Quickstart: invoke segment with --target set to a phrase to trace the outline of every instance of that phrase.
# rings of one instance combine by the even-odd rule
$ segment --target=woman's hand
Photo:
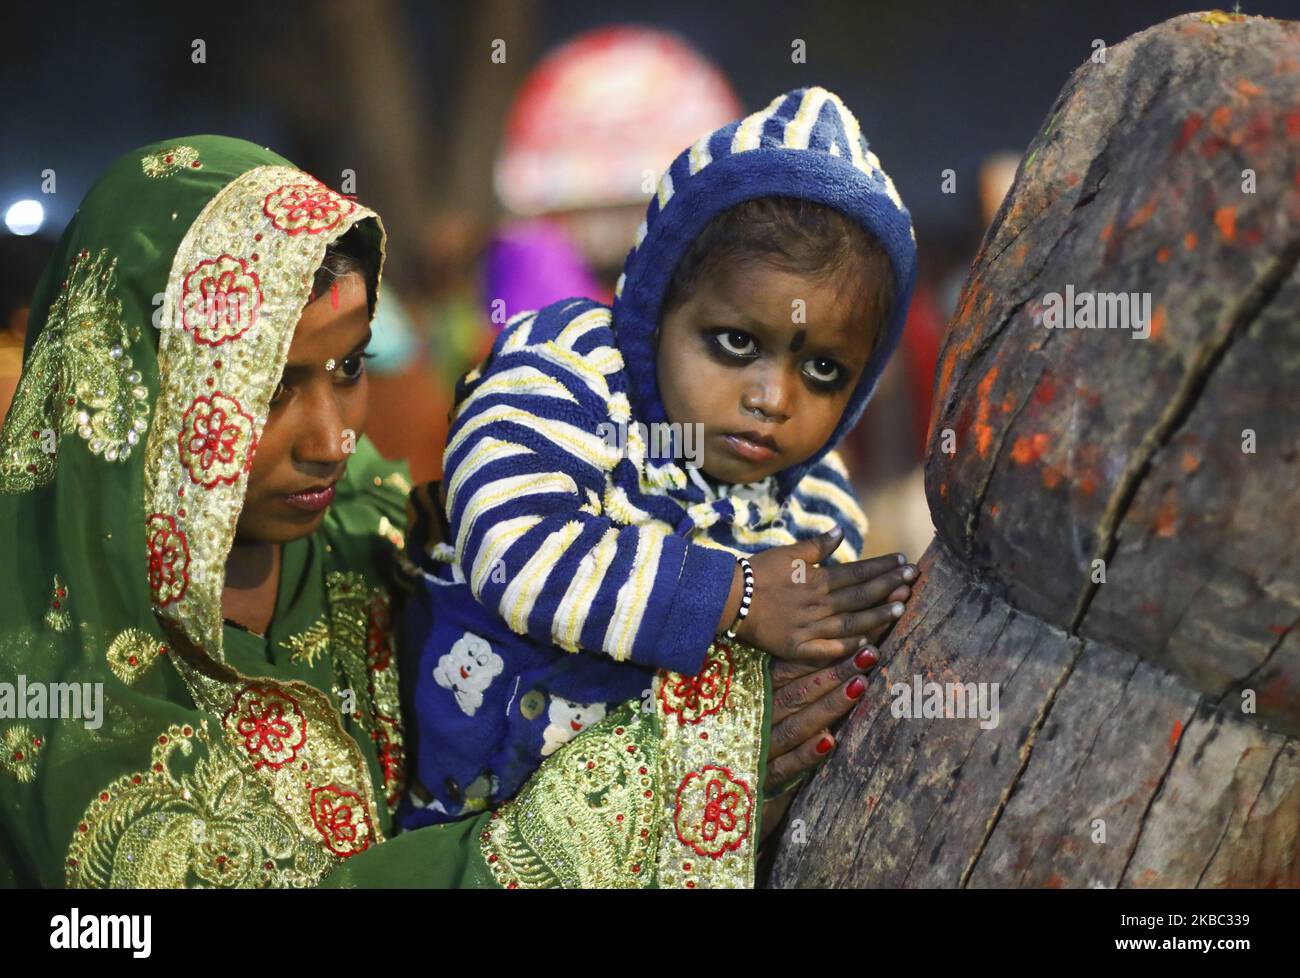
[[[803,772],[821,764],[836,742],[829,728],[854,706],[867,688],[863,676],[878,662],[874,647],[865,646],[855,654],[832,666],[821,668],[796,662],[773,660],[771,667],[773,702],[766,784],[779,787]],[[764,839],[780,824],[796,792],[790,791],[765,803],[762,815],[762,835]]]

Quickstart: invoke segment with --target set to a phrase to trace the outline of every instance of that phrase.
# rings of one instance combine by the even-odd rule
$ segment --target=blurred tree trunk
[[[506,108],[529,63],[534,49],[532,4],[523,0],[494,0],[455,8],[452,49],[458,52],[455,79],[442,91],[431,91],[421,64],[435,53],[420,50],[405,21],[403,6],[398,0],[374,0],[361,6],[345,0],[326,0],[320,7],[320,21],[330,40],[331,104],[314,108],[317,119],[325,108],[324,124],[347,133],[346,142],[357,148],[358,195],[382,214],[390,236],[390,268],[401,282],[421,273],[419,259],[433,226],[445,212],[467,212],[479,221],[489,221],[493,210],[492,165]],[[507,59],[500,65],[492,61],[492,43],[497,37],[506,40]],[[316,60],[310,73],[319,79],[323,64]],[[328,174],[326,182],[337,183],[337,174]]]
[[[538,55],[534,3],[529,0],[488,0],[473,4],[465,19],[465,43],[461,50],[462,57],[451,128],[455,140],[446,150],[448,180],[442,185],[441,209],[465,209],[482,216],[492,216],[496,206],[492,178],[494,160],[511,100]],[[493,44],[498,40],[504,42],[502,63],[491,60]]]

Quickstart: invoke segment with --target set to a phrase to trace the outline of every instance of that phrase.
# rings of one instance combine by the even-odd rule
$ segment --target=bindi
[[[789,351],[793,353],[797,353],[801,351],[804,345],[806,338],[806,330],[798,330],[795,335],[790,344]]]

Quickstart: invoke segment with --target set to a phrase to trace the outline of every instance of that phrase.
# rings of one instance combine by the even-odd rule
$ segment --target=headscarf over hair
[[[698,694],[693,677],[661,674],[653,712],[638,697],[619,706],[544,765],[516,799],[498,811],[386,839],[404,774],[388,596],[399,584],[406,481],[361,438],[319,530],[281,546],[280,589],[265,640],[221,621],[223,571],[272,391],[327,244],[356,225],[382,256],[383,234],[375,215],[268,152],[236,140],[198,136],[145,147],[116,162],[86,197],[38,291],[25,375],[0,439],[0,706],[0,883],[78,886],[726,886],[752,883],[761,812],[769,690],[758,653],[717,652],[729,678],[719,700]],[[744,769],[701,764],[699,743],[733,740],[749,759]],[[98,683],[103,714],[86,723],[76,715]]]
[[[2,854],[29,883],[82,885],[309,884],[380,839],[402,784],[395,672],[389,668],[386,585],[379,568],[399,545],[405,478],[360,439],[320,531],[283,546],[280,591],[267,641],[223,624],[221,601],[226,566],[259,438],[300,317],[327,245],[355,226],[382,263],[384,234],[377,215],[266,150],[236,139],[198,135],[144,147],[117,160],[92,188],[62,238],[33,300],[24,372],[0,439],[0,554],[0,777],[0,818],[15,852]],[[323,691],[343,691],[346,717]],[[99,688],[103,714],[86,720]]]

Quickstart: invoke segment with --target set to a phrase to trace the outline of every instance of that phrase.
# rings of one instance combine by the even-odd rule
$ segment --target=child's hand
[[[888,605],[895,606],[895,612],[887,621],[870,632],[867,637],[872,644],[880,644],[902,614],[904,603],[908,601],[912,593],[910,585],[914,584],[919,576],[919,569],[913,564],[905,563],[898,568],[899,574],[906,583],[899,584],[879,605],[883,606]],[[882,559],[905,560],[905,554],[892,554]]]
[[[754,590],[750,612],[738,631],[738,637],[780,659],[823,664],[855,653],[885,631],[903,613],[902,601],[911,594],[907,584],[916,579],[916,567],[906,564],[904,555],[892,554],[846,564],[819,566],[842,542],[842,531],[838,528],[818,537],[790,545],[772,548],[749,558],[754,576]],[[729,602],[725,628],[733,621],[743,587],[743,576],[738,566],[733,584],[733,602]]]

